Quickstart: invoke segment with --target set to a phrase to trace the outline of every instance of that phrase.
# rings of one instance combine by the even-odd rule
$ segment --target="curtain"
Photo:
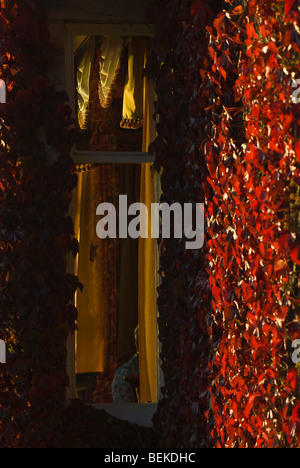
[[[121,37],[108,36],[110,37],[103,37],[101,47],[101,57],[99,61],[99,81],[98,88],[100,104],[103,108],[108,108],[111,106],[113,95],[113,88],[116,83],[117,76],[120,70],[120,65],[121,57],[124,46],[124,39]]]
[[[87,124],[88,114],[90,98],[90,78],[91,68],[95,51],[95,37],[91,37],[87,40],[86,40],[80,48],[79,57],[80,55],[79,63],[77,67],[77,96],[78,118],[78,122],[81,129],[87,129]]]
[[[93,171],[80,174],[81,181],[81,195],[79,204],[77,209],[80,214],[80,230],[78,235],[80,243],[78,261],[77,274],[80,280],[84,285],[83,292],[77,291],[76,305],[79,311],[78,320],[78,332],[76,335],[76,373],[100,372],[104,370],[105,320],[101,313],[102,307],[105,302],[104,285],[102,280],[103,274],[103,264],[99,262],[90,263],[90,250],[91,242],[95,242],[93,234],[94,232],[96,207],[94,206],[97,187],[96,173]],[[93,332],[97,329],[97,333]]]
[[[96,214],[96,207],[103,202],[109,202],[117,206],[119,179],[119,167],[115,165],[101,165],[89,171],[80,174],[80,185],[81,193],[78,197],[76,223],[80,244],[77,272],[79,279],[84,285],[83,292],[77,292],[76,303],[78,310],[78,331],[76,335],[76,373],[87,373],[108,372],[116,367],[116,337],[117,333],[118,293],[119,271],[118,273],[119,254],[118,239],[106,239],[100,241],[97,237],[95,228],[97,223]],[[80,228],[78,220],[80,215]]]
[[[107,107],[101,106],[102,98],[100,97],[103,93],[99,78],[99,64],[103,59],[103,54],[102,50],[103,42],[102,38],[97,38],[96,43],[96,50],[93,63],[91,68],[90,89],[89,133],[88,131],[85,136],[81,135],[83,147],[88,150],[103,152],[116,151],[141,151],[143,130],[128,131],[121,128],[120,123],[122,116],[124,90],[126,74],[128,63],[127,48],[123,49],[117,69],[118,71],[112,82],[107,95]]]
[[[122,119],[120,125],[123,128],[135,130],[143,127],[143,85],[144,79],[143,75],[146,39],[138,37],[129,38],[128,49],[128,61],[126,81],[124,91],[123,106]]]
[[[156,402],[158,396],[157,392],[158,382],[157,367],[158,362],[157,303],[158,260],[157,239],[151,239],[150,233],[151,225],[151,203],[155,203],[158,201],[159,185],[159,179],[157,173],[152,171],[151,164],[142,164],[141,171],[141,182],[140,201],[148,207],[148,217],[149,235],[147,239],[139,239],[139,325],[140,347],[140,403]],[[144,118],[143,151],[148,151],[149,144],[155,139],[155,128],[153,120],[155,95],[153,87],[149,81],[145,78],[144,93]]]
[[[123,104],[122,115],[120,115],[120,127],[122,128],[135,130],[143,127],[143,73],[145,42],[145,38],[131,37],[127,38],[110,36],[99,38],[91,37],[83,43],[77,52],[77,96],[78,118],[79,125],[82,130],[87,129],[87,125],[90,102],[94,99],[90,95],[90,80],[91,70],[97,41],[97,56],[96,65],[98,69],[97,76],[97,86],[100,106],[105,109],[109,109],[112,103],[114,95],[120,79],[120,71],[125,50],[127,44],[127,55],[126,74],[123,95]]]

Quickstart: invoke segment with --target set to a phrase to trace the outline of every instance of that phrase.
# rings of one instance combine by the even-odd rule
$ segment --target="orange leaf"
[[[292,389],[295,390],[297,387],[297,371],[295,369],[291,369],[289,372],[288,376],[286,380],[286,383],[289,383]]]
[[[249,418],[250,413],[253,407],[255,402],[258,397],[258,395],[252,395],[249,399],[249,400],[244,411],[244,416],[245,414],[246,418]]]
[[[284,11],[286,15],[292,10],[296,3],[296,1],[294,0],[286,0],[285,3]]]
[[[240,5],[236,7],[235,7],[231,13],[233,15],[238,15],[243,13],[244,11],[243,7]]]
[[[297,263],[295,264],[300,265],[300,246],[297,246],[297,247],[293,249],[290,255],[294,263]]]

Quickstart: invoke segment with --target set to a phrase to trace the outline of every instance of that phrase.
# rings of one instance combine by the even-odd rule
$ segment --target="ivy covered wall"
[[[7,363],[0,365],[0,444],[1,448],[136,447],[157,444],[153,440],[153,432],[110,417],[103,411],[97,411],[78,402],[67,405],[66,392],[69,385],[69,376],[66,371],[67,363],[67,338],[75,329],[77,311],[72,303],[76,289],[82,287],[77,278],[67,271],[67,258],[78,253],[78,243],[74,236],[73,220],[68,214],[77,179],[70,151],[77,136],[66,93],[55,89],[49,79],[48,59],[53,43],[49,44],[49,33],[46,14],[38,2],[22,0],[12,1],[1,1],[0,24],[0,73],[7,86],[7,103],[0,105],[0,335],[7,345]],[[47,152],[49,146],[57,157],[50,161]]]
[[[67,255],[76,255],[78,246],[68,212],[76,180],[70,151],[75,137],[71,113],[65,92],[57,92],[48,80],[47,57],[49,34],[44,13],[33,0],[3,0],[1,4],[1,73],[7,84],[8,104],[1,105],[0,188],[0,332],[8,347],[8,364],[0,366],[0,447],[59,447],[70,446],[127,447],[131,446],[192,447],[299,447],[300,419],[299,386],[299,366],[291,361],[292,341],[300,338],[299,315],[299,104],[290,100],[299,71],[299,0],[277,1],[271,0],[227,3],[197,0],[159,0],[151,10],[155,27],[154,50],[147,67],[148,74],[155,82],[157,97],[158,135],[152,149],[156,154],[156,169],[162,169],[162,202],[205,202],[207,223],[204,249],[186,252],[183,240],[166,240],[161,247],[161,285],[159,289],[159,325],[165,386],[154,424],[157,437],[129,424],[120,422],[77,403],[67,409],[65,396],[68,385],[66,339],[74,329],[77,311],[70,303],[79,284],[77,279],[67,272]],[[57,161],[48,163],[41,133],[58,154]]]
[[[160,330],[163,366],[166,382],[164,395],[155,418],[155,429],[162,435],[161,446],[167,447],[298,447],[300,426],[299,367],[292,360],[292,342],[299,338],[299,172],[299,103],[291,100],[295,80],[299,73],[299,1],[252,0],[248,2],[182,1],[159,1],[152,17],[156,25],[155,48],[147,69],[156,83],[157,97],[158,137],[152,148],[156,153],[156,167],[163,170],[162,180],[163,200],[167,202],[204,202],[206,209],[206,227],[205,246],[201,251],[187,252],[180,241],[169,240],[164,242],[161,259],[162,282],[159,293]]]

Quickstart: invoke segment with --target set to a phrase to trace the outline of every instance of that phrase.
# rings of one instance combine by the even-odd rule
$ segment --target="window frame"
[[[74,71],[75,65],[74,58],[75,54],[74,45],[74,36],[86,36],[117,35],[132,36],[153,37],[154,32],[152,25],[148,24],[134,23],[121,24],[95,23],[85,23],[73,22],[71,23],[65,23],[65,78],[66,88],[69,98],[69,104],[72,110],[72,114],[76,116],[76,109],[75,76]],[[91,406],[100,409],[106,409],[108,413],[115,416],[119,414],[120,418],[144,425],[151,426],[152,417],[162,396],[161,391],[164,384],[164,379],[161,367],[160,354],[160,345],[157,327],[157,403],[142,403],[120,404],[116,403],[98,404],[91,404]],[[94,164],[135,164],[154,163],[156,157],[148,152],[106,152],[84,151],[73,148],[71,155],[73,160],[76,165]],[[70,386],[67,393],[67,401],[76,398],[75,341],[75,334],[69,337],[67,345],[68,351],[68,357],[67,366],[70,379]],[[71,210],[74,215],[74,205],[76,197],[73,200]],[[75,261],[70,269],[74,271]],[[159,282],[158,267],[156,273]]]
[[[69,102],[73,115],[76,115],[75,105],[76,101],[75,91],[74,58],[75,53],[74,46],[74,36],[88,36],[115,35],[153,37],[153,30],[150,24],[110,24],[88,23],[65,23],[65,43],[66,85],[69,98]],[[119,164],[133,164],[154,163],[155,157],[148,152],[103,152],[87,151],[78,150],[75,146],[72,150],[72,158],[76,164],[89,164],[93,163],[100,164],[112,163]]]

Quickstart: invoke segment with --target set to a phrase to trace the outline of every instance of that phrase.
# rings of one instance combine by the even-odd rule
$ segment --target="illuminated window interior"
[[[76,335],[76,384],[78,397],[87,402],[96,403],[127,402],[156,403],[158,386],[157,371],[158,355],[157,351],[156,296],[158,263],[156,239],[98,239],[96,233],[96,207],[103,202],[112,203],[118,209],[118,195],[127,195],[129,204],[140,201],[148,205],[158,200],[159,183],[149,164],[114,164],[113,160],[106,164],[79,165],[75,224],[76,234],[80,242],[80,250],[76,262],[76,273],[84,286],[83,291],[76,294],[76,305],[78,309],[78,331]],[[80,129],[80,137],[76,148],[82,152],[147,152],[149,145],[155,137],[155,124],[153,118],[154,90],[143,72],[152,39],[144,37],[110,36],[75,36],[74,41],[74,76],[76,103],[76,112]]]
[[[100,37],[88,36],[77,39],[75,58],[77,113],[79,125],[81,130],[80,139],[77,146],[79,150],[88,150],[105,152],[110,151],[141,151],[143,136],[144,104],[144,77],[143,73],[146,57],[150,44],[150,39],[141,37],[108,36]]]

